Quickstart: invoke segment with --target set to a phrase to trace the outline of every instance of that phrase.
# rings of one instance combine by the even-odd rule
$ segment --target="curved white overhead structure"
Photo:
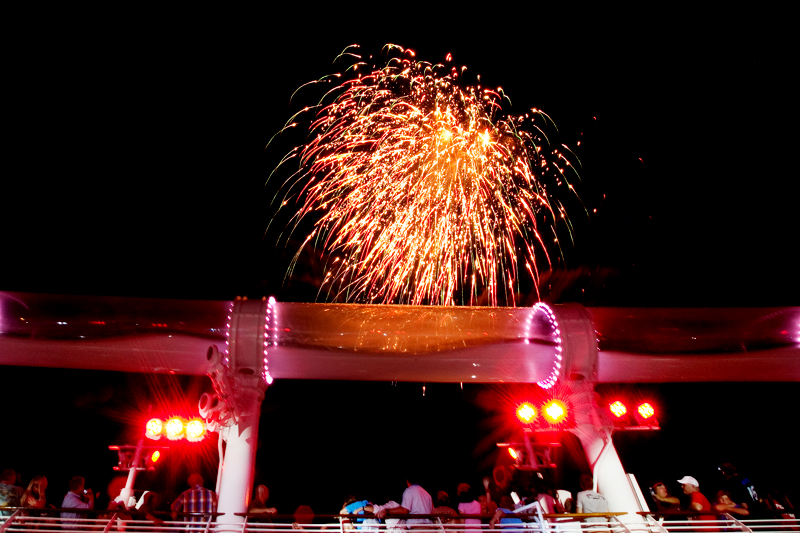
[[[555,371],[576,373],[596,382],[764,381],[800,381],[800,308],[583,308],[577,305],[554,305],[550,315],[546,308],[491,308],[282,303],[275,303],[274,345],[270,348],[269,371],[272,378],[444,382],[547,382]],[[205,353],[210,344],[224,345],[231,302],[49,295],[0,292],[0,364],[11,365],[204,375],[206,371]],[[556,367],[559,343],[563,349],[563,368]],[[586,356],[597,352],[596,363]],[[599,350],[593,345],[596,330]]]

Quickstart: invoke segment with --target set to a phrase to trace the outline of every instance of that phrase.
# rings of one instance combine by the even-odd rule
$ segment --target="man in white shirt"
[[[576,500],[576,509],[577,513],[603,513],[608,512],[608,503],[604,496],[593,490],[593,480],[591,476],[585,474],[580,477],[580,485],[583,490],[578,493]],[[603,517],[590,517],[585,520],[588,522],[605,522],[607,519]]]
[[[403,494],[402,501],[399,507],[388,509],[382,509],[376,513],[376,518],[383,518],[388,515],[410,515],[419,514],[428,515],[432,513],[433,505],[432,498],[429,493],[416,483],[414,478],[407,479],[407,487]],[[406,525],[423,524],[432,524],[430,518],[424,518],[420,519],[406,519]]]

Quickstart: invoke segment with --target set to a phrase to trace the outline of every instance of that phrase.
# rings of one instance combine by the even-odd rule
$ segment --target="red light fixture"
[[[553,424],[558,424],[564,421],[567,416],[567,407],[561,400],[553,399],[546,403],[543,407],[544,416],[548,423]]]
[[[204,422],[200,419],[192,419],[187,423],[185,428],[186,434],[186,438],[191,442],[196,442],[200,441],[204,438],[206,430]]]
[[[201,441],[206,437],[207,429],[205,422],[199,416],[188,421],[178,416],[174,416],[165,421],[157,418],[150,419],[147,423],[145,429],[145,436],[153,440],[157,440],[165,435],[170,440],[179,440],[185,438],[191,442],[197,442]]]
[[[621,401],[617,400],[610,404],[609,408],[612,414],[618,418],[623,417],[627,413],[627,409],[625,405]]]
[[[516,412],[518,419],[522,422],[526,424],[533,422],[536,417],[536,411],[534,407],[528,402],[524,402],[518,407]]]
[[[146,435],[149,439],[156,440],[160,439],[162,434],[163,427],[162,420],[155,418],[149,420],[146,424]]]
[[[655,410],[653,406],[649,402],[644,402],[638,406],[637,411],[640,416],[645,420],[650,418],[654,416]]]
[[[182,420],[178,417],[174,417],[169,419],[166,423],[166,434],[168,439],[173,440],[177,440],[181,438],[184,430],[184,424]]]

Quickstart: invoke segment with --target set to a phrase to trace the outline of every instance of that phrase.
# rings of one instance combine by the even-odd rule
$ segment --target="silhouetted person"
[[[80,476],[74,476],[69,483],[69,492],[66,494],[60,508],[87,509],[94,509],[94,495],[93,491],[89,489],[85,489],[85,479]],[[78,530],[84,528],[80,523],[74,520],[63,520],[68,519],[87,518],[85,514],[66,512],[61,512],[62,524],[62,529]]]
[[[579,481],[582,491],[577,494],[576,501],[576,513],[603,513],[608,512],[608,503],[604,496],[593,490],[593,481],[592,476],[585,474],[581,476]],[[587,522],[604,522],[607,520],[602,517],[590,517],[585,520]]]
[[[397,515],[432,514],[433,504],[430,494],[426,491],[418,484],[415,476],[410,476],[407,480],[407,487],[403,493],[402,501],[399,507],[391,509],[384,509],[375,514],[380,520],[388,515]],[[409,519],[405,522],[409,525],[420,524],[430,524],[431,520],[427,518],[422,519]]]
[[[684,493],[690,496],[690,505],[688,509],[698,511],[711,511],[711,505],[707,498],[700,492],[699,483],[696,479],[690,476],[685,476],[678,481],[682,487]],[[713,514],[701,514],[695,519],[700,520],[716,520],[717,517]],[[711,528],[704,528],[704,531],[718,531],[717,529]]]
[[[214,492],[203,487],[203,477],[198,473],[192,473],[189,477],[187,481],[190,488],[182,493],[171,505],[173,520],[176,520],[178,512],[187,513],[206,513],[206,516],[195,516],[182,518],[183,520],[199,524],[207,522],[209,518],[208,514],[217,512],[217,498]]]

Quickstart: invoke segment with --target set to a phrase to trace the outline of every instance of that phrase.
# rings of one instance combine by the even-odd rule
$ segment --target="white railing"
[[[532,533],[578,532],[583,531],[598,533],[659,533],[716,531],[775,532],[800,531],[800,519],[757,519],[739,520],[728,515],[724,519],[712,520],[671,520],[657,521],[650,517],[629,521],[612,516],[596,522],[587,522],[584,515],[549,515],[543,520],[534,517],[524,523],[508,524],[497,524],[493,529],[486,523],[472,525],[441,523],[440,519],[434,519],[431,524],[420,524],[409,526],[366,523],[351,525],[329,516],[318,523],[299,524],[295,522],[275,523],[265,522],[263,518],[250,515],[242,517],[244,521],[238,524],[218,524],[208,517],[202,522],[180,520],[159,522],[122,518],[118,515],[96,518],[78,518],[62,519],[57,516],[24,516],[18,511],[9,516],[0,516],[0,533],[23,532],[52,533],[65,531],[102,532],[151,532],[156,533],[179,532],[247,533],[251,532],[272,533],[400,533],[411,530],[415,533],[513,533],[517,532]]]

